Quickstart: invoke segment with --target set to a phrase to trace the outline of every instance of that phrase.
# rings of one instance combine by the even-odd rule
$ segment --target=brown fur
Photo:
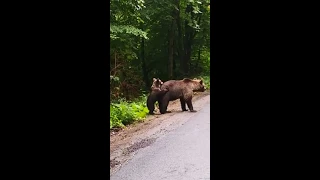
[[[153,83],[151,87],[151,92],[147,99],[147,105],[149,112],[149,114],[153,114],[154,112],[155,107],[154,105],[156,101],[168,91],[166,88],[162,90],[161,89],[161,85],[164,83],[159,79],[153,78]]]
[[[186,107],[186,103],[187,105],[191,113],[192,112],[196,112],[193,108],[192,102],[193,92],[204,92],[205,90],[205,86],[202,80],[196,79],[190,79],[186,78],[182,80],[170,80],[165,82],[161,87],[161,89],[166,89],[169,91],[159,100],[158,100],[160,107],[160,113],[163,114],[167,111],[167,107],[169,103],[169,101],[174,101],[172,100],[180,99],[181,107],[183,111],[187,111]]]

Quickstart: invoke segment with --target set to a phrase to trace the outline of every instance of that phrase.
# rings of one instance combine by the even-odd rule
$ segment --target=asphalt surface
[[[201,110],[198,110],[195,115],[191,116],[189,120],[178,128],[159,138],[155,142],[149,146],[139,150],[135,156],[117,172],[109,178],[112,180],[201,180],[210,179],[210,104],[206,104]],[[190,112],[182,112],[185,113],[192,113]]]

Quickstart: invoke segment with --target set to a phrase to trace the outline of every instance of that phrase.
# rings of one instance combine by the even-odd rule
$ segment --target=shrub
[[[122,100],[117,103],[111,103],[110,106],[110,129],[113,128],[117,127],[118,128],[122,128],[126,125],[131,124],[136,121],[144,120],[148,113],[148,110],[146,106],[146,99],[147,97],[148,96],[144,95],[132,102],[130,102]]]

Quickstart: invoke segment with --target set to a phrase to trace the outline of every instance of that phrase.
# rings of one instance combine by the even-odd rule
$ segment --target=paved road
[[[152,144],[150,146],[140,150],[133,158],[111,177],[111,180],[201,180],[210,180],[210,104],[207,104],[193,116],[184,124],[178,128],[159,138]],[[191,112],[182,112],[186,114]]]

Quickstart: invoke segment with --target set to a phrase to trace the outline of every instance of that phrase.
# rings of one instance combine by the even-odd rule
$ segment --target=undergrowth
[[[210,89],[210,75],[208,76],[204,76],[202,77],[204,81],[206,89]]]
[[[116,102],[110,103],[110,129],[115,128],[122,128],[136,121],[141,121],[145,119],[149,111],[148,110],[146,106],[147,96],[148,95],[144,94],[138,98],[131,101],[127,101],[123,99],[120,99]],[[203,75],[205,76],[200,76],[196,78],[202,78],[204,81],[206,89],[210,89],[210,75]]]
[[[122,128],[129,124],[131,124],[135,121],[140,121],[144,119],[147,115],[149,111],[148,110],[146,106],[147,95],[143,95],[138,98],[130,102],[124,100],[120,100],[116,103],[111,103],[110,106],[110,129],[115,128]]]

